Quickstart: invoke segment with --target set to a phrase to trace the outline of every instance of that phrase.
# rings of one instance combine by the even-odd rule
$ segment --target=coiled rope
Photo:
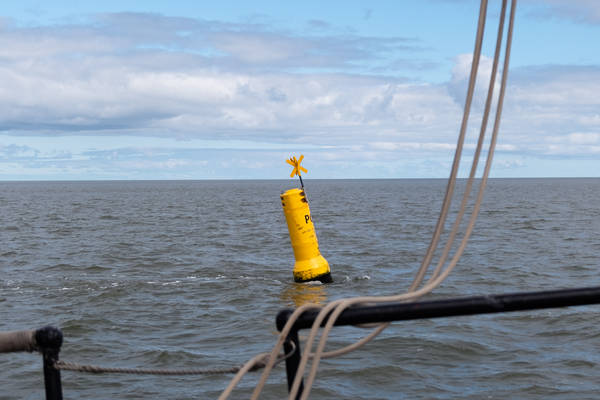
[[[477,32],[466,101],[453,164],[440,214],[430,244],[412,284],[406,293],[392,296],[359,297],[334,301],[322,308],[316,305],[307,305],[297,308],[289,318],[272,350],[270,360],[278,353],[297,318],[305,311],[312,308],[320,309],[307,339],[298,370],[290,390],[289,399],[296,399],[308,361],[312,358],[312,365],[305,383],[301,399],[308,399],[321,358],[332,357],[347,353],[363,345],[375,337],[390,324],[380,324],[371,334],[350,346],[331,352],[325,353],[324,348],[330,332],[338,316],[348,307],[354,304],[411,301],[430,292],[442,283],[456,266],[465,248],[472,231],[481,206],[484,191],[490,171],[499,128],[507,79],[516,5],[516,0],[511,0],[511,7],[502,75],[494,125],[485,166],[474,206],[462,241],[446,268],[442,270],[456,236],[470,196],[485,134],[492,101],[503,34],[507,4],[507,0],[503,0],[500,18],[494,59],[478,142],[467,184],[460,208],[439,261],[426,284],[419,288],[429,268],[446,222],[456,182],[474,90],[481,52],[487,8],[487,0],[481,0]],[[252,395],[252,399],[258,398],[275,363],[269,361]],[[331,312],[324,327],[316,350],[312,352],[313,345],[322,323]],[[223,400],[227,398],[239,380],[231,382],[218,400]]]

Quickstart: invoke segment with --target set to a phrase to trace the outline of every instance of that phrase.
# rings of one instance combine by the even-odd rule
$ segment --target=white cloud
[[[347,163],[355,158],[386,169],[390,174],[408,171],[426,158],[438,166],[446,163],[455,148],[472,55],[457,55],[450,80],[443,85],[373,74],[386,61],[414,57],[418,50],[418,40],[348,36],[298,36],[257,25],[229,24],[142,14],[109,14],[94,18],[94,24],[30,28],[0,24],[0,76],[4,77],[0,90],[0,133],[11,135],[114,137],[114,147],[84,148],[62,154],[20,143],[0,146],[0,163],[13,163],[15,159],[58,162],[74,174],[91,158],[118,176],[125,167],[142,171],[145,167],[174,172],[183,171],[188,177],[205,162],[225,163],[242,148],[264,149],[262,161],[240,159],[248,165],[273,166],[282,154],[268,143],[313,150],[314,159],[327,173],[327,163]],[[498,152],[573,157],[597,157],[600,142],[600,66],[540,66],[514,69],[510,74],[498,147]],[[477,117],[485,100],[492,60],[482,55],[466,151],[472,151],[478,130]],[[210,156],[206,146],[190,145],[187,153],[171,142],[162,147],[157,138],[199,140],[227,143],[247,142],[241,147],[222,145],[229,153]],[[140,143],[130,143],[137,134]],[[118,141],[127,135],[126,144]]]
[[[11,133],[45,132],[49,134],[70,134],[84,132],[141,134],[220,138],[237,137],[246,130],[266,131],[264,138],[276,135],[283,139],[322,137],[324,127],[329,132],[349,128],[394,132],[406,122],[410,126],[433,122],[438,119],[422,101],[440,88],[404,86],[399,81],[347,73],[360,70],[352,63],[364,62],[385,52],[414,51],[410,40],[398,38],[381,39],[351,36],[298,37],[285,33],[274,33],[257,26],[225,24],[188,19],[126,13],[102,15],[96,24],[37,28],[1,27],[0,56],[8,61],[0,65],[0,71],[6,82],[0,89],[0,100],[4,106],[0,111],[0,131]],[[316,71],[331,68],[345,71],[337,73]],[[312,72],[296,73],[289,69],[312,69]],[[269,71],[257,71],[257,65]]]
[[[368,144],[368,147],[374,150],[383,151],[414,151],[421,150],[430,151],[449,150],[454,151],[456,147],[456,143],[447,143],[417,142],[399,142],[395,143],[389,142],[373,142]],[[466,147],[475,148],[471,145]]]
[[[600,133],[572,133],[567,136],[567,138],[571,143],[576,144],[600,144]]]
[[[495,160],[494,165],[494,169],[497,170],[515,169],[520,168],[526,165],[524,161],[521,159],[516,158],[516,159]]]
[[[600,107],[600,98],[597,94],[600,90],[600,67],[581,67],[549,66],[547,67],[524,68],[513,71],[511,77],[506,99],[503,126],[512,135],[509,140],[514,140],[522,144],[536,145],[546,141],[554,143],[572,144],[575,138],[594,137],[600,130],[600,119],[597,114]],[[560,145],[553,151],[560,152]],[[565,154],[572,153],[565,148]]]
[[[460,54],[455,59],[455,64],[452,70],[452,75],[448,86],[449,92],[455,101],[462,107],[465,103],[471,69],[473,54]],[[493,58],[481,55],[476,77],[476,84],[473,99],[473,109],[477,108],[482,109],[485,105],[493,64]],[[497,71],[495,79],[494,94],[496,99],[499,89],[499,83],[501,71]]]

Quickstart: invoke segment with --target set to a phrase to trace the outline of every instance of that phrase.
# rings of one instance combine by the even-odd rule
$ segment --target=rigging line
[[[312,350],[312,346],[320,326],[331,310],[333,310],[343,301],[342,299],[331,302],[321,309],[313,324],[308,337],[304,345],[304,350],[299,364],[297,370],[297,372],[289,392],[289,396],[291,399],[295,399],[300,386],[309,357]],[[313,363],[318,362],[320,355],[318,354],[313,354]]]
[[[478,140],[475,153],[473,159],[468,181],[463,196],[460,208],[439,261],[429,280],[430,281],[438,275],[446,261],[459,228],[462,221],[471,192],[486,133],[496,79],[497,69],[500,56],[500,50],[502,46],[502,42],[505,20],[507,0],[502,0],[502,6],[498,28],[497,38],[493,63],[485,106]]]
[[[432,257],[439,240],[451,201],[462,151],[466,130],[475,84],[480,57],[484,32],[487,9],[487,0],[481,0],[479,15],[477,32],[467,96],[456,150],[453,165],[447,187],[442,209],[439,216],[435,231],[426,254],[419,270],[408,292],[414,292],[422,281],[425,274],[431,262]],[[290,392],[290,398],[294,398],[293,393],[297,391],[308,359],[308,355],[312,349],[312,342],[316,336],[316,332],[327,311],[337,306],[336,301],[324,308],[318,316],[314,323],[301,360],[294,383]],[[318,349],[313,359],[313,369],[318,366],[320,355]],[[304,389],[310,393],[310,385]],[[325,339],[322,335],[321,339]]]
[[[239,372],[235,376],[231,381],[227,387],[222,393],[217,400],[224,400],[228,398],[233,390],[237,385],[244,375],[256,364],[263,360],[267,353],[262,353],[257,355],[247,362]]]
[[[408,291],[414,291],[421,283],[429,267],[440,238],[447,216],[450,206],[455,185],[467,127],[480,58],[487,8],[487,0],[481,0],[477,32],[467,94],[460,131],[450,176],[449,178],[443,203],[433,236],[425,256],[419,269]]]
[[[504,64],[501,87],[493,133],[490,145],[490,154],[486,163],[486,167],[484,173],[484,178],[478,194],[474,212],[471,217],[467,232],[467,236],[471,234],[481,203],[486,182],[489,175],[490,168],[498,132],[506,84],[512,39],[512,35],[514,23],[514,17],[516,6],[516,0],[513,0],[511,4],[511,12]],[[358,302],[371,301],[369,298],[355,298],[338,305],[328,321],[322,333],[318,348],[315,352],[312,368],[306,383],[302,398],[303,399],[307,398],[309,392],[318,368],[319,354],[323,350],[329,331],[335,322],[335,318],[347,307]],[[420,290],[410,293],[406,295],[417,295],[417,292],[424,292],[431,290],[442,282],[449,274],[455,266],[466,245],[466,240],[463,240],[461,247],[453,259],[451,265],[439,276]],[[401,295],[396,298],[405,297]],[[295,398],[291,395],[290,398]]]
[[[278,340],[272,350],[270,359],[265,367],[260,379],[253,392],[251,399],[257,399],[261,392],[272,369],[275,364],[273,360],[273,356],[278,354],[294,324],[298,317],[305,311],[311,309],[320,309],[321,307],[315,304],[306,304],[294,310],[294,311],[284,326],[279,335]]]
[[[198,369],[156,369],[134,368],[112,367],[107,367],[92,365],[87,365],[59,360],[54,363],[54,368],[58,370],[98,374],[107,373],[149,375],[164,375],[168,376],[177,375],[207,375],[222,374],[237,373],[241,367],[233,367]]]
[[[368,328],[370,329],[374,327],[376,328],[368,335],[364,337],[358,341],[352,344],[336,350],[325,352],[321,355],[321,358],[332,358],[340,356],[348,353],[357,349],[361,347],[372,340],[381,333],[384,329],[388,327],[390,323],[386,321],[386,323],[377,324],[373,324],[374,326]],[[315,356],[312,353],[311,356]]]
[[[514,26],[514,16],[516,8],[516,0],[512,0],[511,5],[511,9],[505,54],[500,90],[493,130],[489,147],[488,154],[480,187],[471,217],[465,233],[463,240],[456,253],[452,259],[449,266],[454,267],[460,258],[466,246],[466,244],[473,230],[481,205],[485,189],[491,168],[493,157],[495,150],[505,95],[506,85],[512,42],[512,38]]]
[[[369,342],[382,332],[390,323],[386,323],[382,324],[379,324],[373,332],[354,343],[343,348],[321,354],[321,358],[331,358],[343,355],[355,350],[360,347]],[[282,346],[294,323],[300,315],[309,309],[321,309],[321,307],[314,304],[309,305],[305,305],[294,310],[293,314],[289,317],[287,322],[280,334],[278,342],[273,349],[272,353],[278,354]],[[253,400],[257,399],[275,363],[267,363],[259,382],[256,387],[251,398]],[[312,357],[313,355],[309,353],[308,357]]]
[[[257,369],[265,367],[271,361],[269,353],[262,353],[257,355],[247,362],[238,372],[234,377],[226,389],[222,393],[217,400],[224,400],[228,398],[233,390],[246,373]],[[272,364],[275,364],[285,360],[290,357],[295,353],[296,349],[296,345],[292,342],[289,343],[292,345],[292,350],[287,354],[282,357],[278,355]]]
[[[355,302],[354,298],[340,302],[335,308],[327,322],[324,328],[318,345],[314,355],[313,360],[309,374],[306,380],[304,389],[302,393],[301,400],[307,399],[312,388],[316,375],[320,361],[321,355],[325,346],[331,328],[342,311],[347,308],[351,304]]]
[[[516,7],[516,0],[512,0],[504,63],[500,91],[490,147],[481,186],[478,195],[474,212],[471,218],[467,231],[467,236],[471,234],[481,203],[486,182],[488,178],[498,133],[506,87],[514,24],[514,18]],[[318,354],[324,347],[325,341],[334,322],[338,315],[347,307],[356,302],[351,299],[344,304],[340,304],[332,314],[323,331],[319,345],[316,351],[315,359],[313,363],[318,362]],[[456,254],[448,268],[441,276],[438,277],[433,281],[441,283],[454,267],[466,245],[466,240],[461,245],[460,252]],[[304,391],[301,399],[306,399],[312,386],[318,365],[313,364],[313,368],[306,382]]]
[[[505,91],[513,29],[516,4],[516,0],[512,0],[509,28],[506,49],[503,72],[497,111],[492,139],[484,173],[483,183],[480,188],[474,212],[471,217],[471,223],[466,231],[469,236],[472,229],[481,203],[484,187],[488,177],[498,132],[503,100]],[[409,300],[426,294],[442,283],[444,279],[448,276],[455,266],[457,258],[461,256],[457,253],[450,264],[441,274],[418,290],[394,296],[372,297],[359,297],[341,302],[337,301],[333,302],[326,307],[328,310],[335,308],[334,312],[338,315],[346,308],[353,304],[368,302],[385,302]],[[293,324],[301,313],[301,306],[290,317],[281,333],[279,341],[273,350],[278,352]],[[323,348],[335,320],[330,318],[325,327],[319,344]],[[314,357],[313,366],[315,373],[321,356],[328,353],[323,353],[321,348],[320,352],[317,350],[314,354],[306,353],[306,354]],[[308,396],[314,377],[308,381],[310,385],[306,385],[303,399]],[[253,395],[252,399],[256,399],[260,393],[261,388],[257,387]],[[297,394],[298,388],[290,392],[290,398],[294,398]],[[311,334],[319,329],[317,325],[312,325]],[[298,370],[297,378],[303,375],[303,371]],[[266,379],[265,371],[262,378]],[[383,329],[385,324],[379,327]],[[461,253],[464,248],[459,250]],[[321,312],[326,311],[323,308]]]

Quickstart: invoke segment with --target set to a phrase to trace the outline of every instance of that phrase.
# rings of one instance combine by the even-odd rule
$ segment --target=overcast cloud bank
[[[402,71],[436,67],[437,61],[427,55],[426,44],[414,37],[366,37],[330,30],[325,22],[311,34],[302,35],[259,24],[238,24],[150,14],[122,13],[91,16],[83,23],[23,28],[7,18],[0,21],[0,104],[0,164],[4,165],[0,177],[26,178],[45,168],[45,176],[112,178],[145,178],[144,171],[157,170],[159,178],[277,177],[287,154],[309,150],[316,177],[338,177],[343,169],[359,161],[364,169],[358,176],[399,177],[439,177],[449,163],[458,130],[472,55],[457,53],[446,83],[430,83],[403,75]],[[600,66],[536,65],[511,69],[499,145],[499,176],[504,169],[522,168],[530,157],[544,157],[597,160],[600,150]],[[473,115],[481,111],[491,68],[490,57],[483,57]],[[47,140],[36,146],[28,137],[68,137],[87,144],[80,149],[52,146]],[[545,11],[572,16],[574,7],[550,2]],[[105,136],[120,138],[139,137],[139,142],[125,145],[116,138],[113,147],[96,139]],[[470,130],[470,148],[479,128],[475,118]],[[584,18],[591,24],[599,21],[593,13]],[[172,145],[177,141],[191,144],[188,148]],[[236,164],[244,166],[245,173],[236,172]]]

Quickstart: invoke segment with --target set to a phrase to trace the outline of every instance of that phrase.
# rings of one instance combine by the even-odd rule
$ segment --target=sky
[[[475,38],[479,2],[470,0],[272,1],[132,1],[23,0],[0,3],[0,180],[259,179],[287,179],[291,171],[284,159],[304,154],[305,179],[354,178],[448,178],[461,121]],[[600,177],[600,0],[520,0],[518,4],[507,90],[491,177]],[[478,133],[491,67],[501,1],[490,0],[482,57],[460,176],[467,175]]]

